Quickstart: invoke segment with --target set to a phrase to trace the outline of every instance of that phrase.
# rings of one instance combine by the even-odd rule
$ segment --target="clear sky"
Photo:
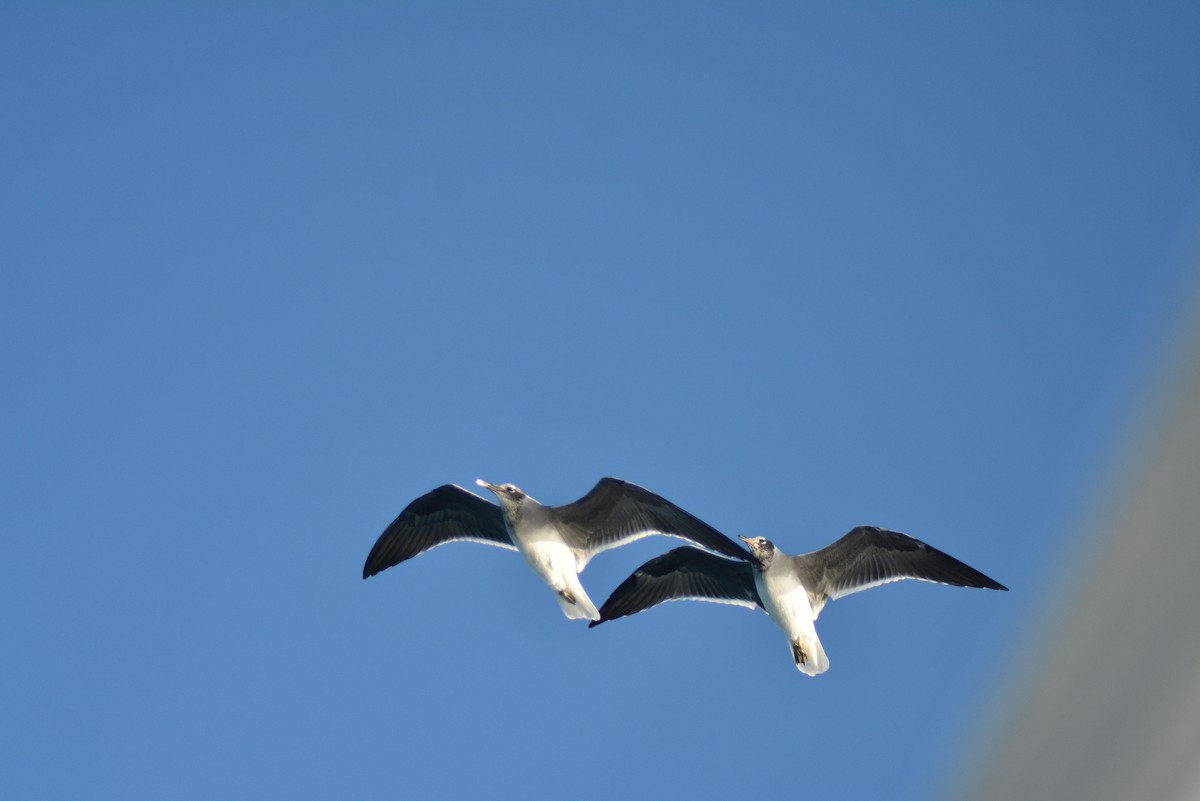
[[[1027,637],[1083,505],[1110,466],[1194,281],[1183,256],[1195,245],[1200,163],[1200,4],[888,4],[714,3],[106,4],[6,3],[0,12],[0,365],[4,379],[0,436],[0,638],[0,797],[45,799],[406,798],[826,797],[907,801],[936,795],[979,738],[997,687],[1038,662]],[[942,548],[1011,587],[1007,594],[904,582],[831,603],[817,624],[833,667],[815,680],[795,671],[784,638],[761,612],[682,602],[592,629],[563,617],[551,594],[513,552],[454,543],[363,582],[361,564],[379,533],[410,500],[444,482],[513,481],[546,504],[572,501],[607,474],[644,484],[730,534],[767,535],[790,553],[819,548],[861,522],[902,530]],[[658,537],[596,557],[581,578],[598,604],[636,565],[673,545]]]

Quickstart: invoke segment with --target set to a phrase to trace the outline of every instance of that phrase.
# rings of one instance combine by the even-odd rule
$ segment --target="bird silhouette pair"
[[[813,624],[827,601],[889,582],[910,578],[960,586],[1007,590],[1004,586],[953,557],[905,534],[871,526],[859,526],[823,549],[795,556],[784,554],[768,539],[740,537],[748,551],[703,521],[651,491],[617,478],[603,478],[580,500],[560,506],[544,506],[512,484],[495,485],[479,479],[476,483],[496,494],[499,506],[457,485],[445,484],[411,502],[378,538],[364,565],[364,579],[439,545],[457,540],[468,540],[519,551],[533,569],[553,590],[566,617],[590,619],[590,626],[642,611],[669,600],[693,599],[762,608],[786,635],[797,669],[814,677],[830,666]],[[595,554],[654,534],[678,537],[701,547],[682,546],[646,562],[627,578],[597,611],[580,582],[579,574]]]

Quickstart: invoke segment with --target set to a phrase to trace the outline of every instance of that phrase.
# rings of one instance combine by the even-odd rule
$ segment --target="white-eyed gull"
[[[654,534],[673,536],[736,559],[750,558],[743,548],[715,529],[657,494],[620,479],[603,478],[583,498],[562,506],[544,506],[512,484],[495,485],[479,479],[476,483],[492,491],[501,502],[498,506],[459,486],[446,484],[412,501],[381,535],[368,555],[363,571],[364,579],[439,545],[456,540],[467,540],[518,550],[537,574],[553,589],[566,617],[599,620],[600,615],[577,578],[591,558],[602,551]]]
[[[768,539],[740,537],[750,547],[751,561],[732,561],[694,548],[680,547],[644,563],[614,591],[590,626],[645,610],[665,601],[686,599],[730,603],[750,608],[761,607],[787,636],[797,669],[811,677],[826,671],[830,664],[813,625],[827,601],[886,583],[910,578],[958,586],[1008,590],[1004,586],[966,564],[925,543],[901,533],[871,526],[859,526],[825,548],[793,557],[783,553]]]

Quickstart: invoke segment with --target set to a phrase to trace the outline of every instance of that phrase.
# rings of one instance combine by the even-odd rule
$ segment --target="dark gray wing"
[[[827,601],[886,583],[911,578],[958,586],[1007,590],[1007,588],[970,566],[921,541],[901,533],[871,526],[859,526],[828,546],[817,551],[792,557],[796,569],[813,602],[815,614]]]
[[[581,560],[580,569],[595,554],[640,538],[656,534],[679,537],[711,551],[742,560],[749,559],[746,550],[711,526],[663,498],[641,487],[619,479],[607,477],[600,480],[592,490],[575,502],[552,508],[565,541],[576,551]]]
[[[363,569],[364,579],[439,545],[456,540],[468,540],[516,550],[507,533],[500,507],[471,492],[456,485],[447,484],[439,487],[411,502],[383,532],[369,553]]]
[[[601,618],[588,624],[590,628],[603,622],[639,612],[664,602],[674,600],[701,600],[739,605],[751,608],[762,605],[755,584],[751,566],[748,562],[730,560],[696,548],[686,546],[674,549],[643,564],[615,590],[599,610]]]

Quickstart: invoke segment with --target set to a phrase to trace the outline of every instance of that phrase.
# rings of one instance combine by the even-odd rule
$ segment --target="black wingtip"
[[[1009,588],[986,575],[972,569],[977,575],[978,579],[977,583],[966,585],[975,587],[1009,592]]]
[[[602,619],[599,620],[593,620],[589,622],[588,627],[589,629],[594,627],[605,621]]]

